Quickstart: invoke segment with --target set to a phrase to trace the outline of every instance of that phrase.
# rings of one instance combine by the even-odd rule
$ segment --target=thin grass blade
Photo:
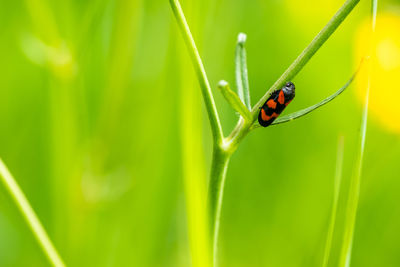
[[[345,227],[339,265],[341,267],[346,267],[350,266],[351,260],[353,243],[355,226],[358,206],[360,191],[361,178],[366,137],[368,115],[369,95],[371,84],[371,78],[373,59],[368,61],[368,78],[362,115],[359,142],[359,148],[356,160],[355,170],[354,171],[350,186],[346,214]],[[372,47],[375,41],[375,32],[377,8],[378,0],[371,0],[371,34],[369,46],[369,55],[371,55]]]
[[[361,176],[366,134],[367,125],[369,93],[369,85],[366,92],[366,93],[361,125],[360,134],[360,138],[359,149],[358,154],[356,160],[355,170],[352,176],[349,193],[346,211],[345,227],[342,247],[340,257],[340,267],[346,267],[350,266],[355,225],[357,213],[360,192]]]

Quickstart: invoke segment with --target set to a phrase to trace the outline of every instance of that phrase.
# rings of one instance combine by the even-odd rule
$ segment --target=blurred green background
[[[194,74],[167,0],[64,0],[60,1],[40,0],[13,1],[0,0],[0,155],[24,191],[67,265],[74,266],[191,266],[186,199],[193,193],[184,187],[185,163],[181,153],[190,154],[182,137],[182,116],[195,111],[192,123],[195,127],[192,141],[204,151],[196,167],[198,176],[205,184],[210,167],[212,142],[208,121]],[[287,124],[254,131],[241,144],[232,159],[228,170],[221,222],[219,266],[321,266],[331,208],[338,138],[343,135],[345,144],[342,196],[346,196],[346,189],[353,170],[359,133],[362,103],[356,93],[357,82],[331,103],[308,116]],[[237,34],[244,31],[248,36],[247,49],[251,97],[254,104],[306,46],[342,4],[343,0],[310,1],[294,0],[182,0],[182,4],[205,65],[226,134],[234,127],[237,116],[215,88],[218,81],[225,78],[234,87],[234,53]],[[390,69],[384,68],[371,91],[387,100],[376,104],[371,96],[371,114],[368,126],[359,206],[353,247],[352,266],[400,266],[400,193],[400,156],[398,88],[399,61],[395,60]],[[295,111],[318,102],[342,87],[360,62],[363,40],[359,33],[369,14],[370,1],[362,1],[296,78],[296,99],[284,113]],[[4,188],[0,186],[0,266],[48,266],[46,259]],[[391,15],[400,26],[400,1],[379,1],[378,30],[392,26],[393,30],[384,38],[394,52],[387,57],[400,59],[399,26],[380,24],[380,18]],[[341,198],[330,266],[336,266],[340,242],[340,231],[346,197]],[[185,106],[185,92],[194,93],[198,101]],[[377,49],[378,56],[388,50]],[[387,113],[383,106],[389,106],[393,109]]]

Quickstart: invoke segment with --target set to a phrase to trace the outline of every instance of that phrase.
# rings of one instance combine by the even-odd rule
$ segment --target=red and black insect
[[[274,91],[261,108],[258,118],[258,120],[261,126],[266,127],[270,125],[281,113],[285,108],[293,99],[295,96],[295,85],[291,82],[287,82],[285,86],[282,89]]]

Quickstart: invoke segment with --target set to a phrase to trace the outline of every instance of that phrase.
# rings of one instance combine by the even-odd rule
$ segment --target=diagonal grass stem
[[[49,261],[52,265],[58,267],[62,267],[66,265],[64,263],[50,239],[40,221],[23,192],[20,188],[12,175],[6,166],[0,158],[0,177],[2,182],[18,208],[39,244]]]

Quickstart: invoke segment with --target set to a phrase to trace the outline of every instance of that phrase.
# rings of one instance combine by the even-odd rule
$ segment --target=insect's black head
[[[283,93],[284,91],[285,96],[289,98],[290,100],[294,98],[295,94],[295,85],[291,82],[287,82],[283,88],[282,89]]]

